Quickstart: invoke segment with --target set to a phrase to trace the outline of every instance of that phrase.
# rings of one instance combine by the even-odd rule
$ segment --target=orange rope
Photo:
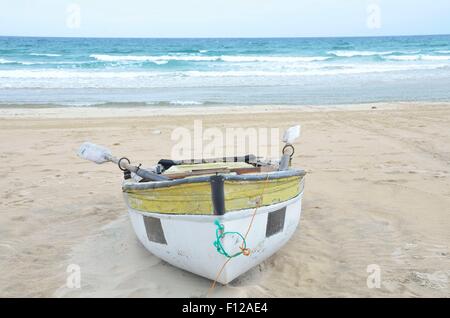
[[[263,200],[263,196],[265,192],[267,183],[268,183],[269,178],[269,174],[267,174],[266,180],[265,180],[262,193],[261,193],[259,201],[257,203],[253,214],[248,228],[246,234],[244,235],[244,239],[246,239],[251,228],[256,214],[257,210],[261,205]]]
[[[269,174],[267,174],[267,176],[265,180],[262,192],[259,199],[256,203],[255,209],[252,215],[252,217],[248,227],[245,235],[244,236],[244,242],[247,237],[253,224],[254,219],[256,215],[256,212],[263,202],[263,195],[264,195],[269,178]],[[217,282],[225,267],[231,259],[232,258],[228,258],[222,266],[215,279],[209,289],[207,295],[208,298],[210,294],[215,287]],[[249,256],[251,252],[249,248],[245,248],[242,246],[240,246],[241,251],[244,256]]]
[[[222,273],[222,272],[227,264],[231,259],[232,258],[228,258],[224,263],[221,268],[212,284],[209,289],[207,295],[208,298],[210,294],[215,287],[217,281]]]

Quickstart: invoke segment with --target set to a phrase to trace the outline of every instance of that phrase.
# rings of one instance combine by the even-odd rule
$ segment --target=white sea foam
[[[259,83],[267,81],[267,83],[279,83],[283,81],[282,77],[288,78],[294,81],[300,81],[300,77],[340,76],[360,74],[369,74],[393,72],[409,72],[417,70],[432,70],[442,68],[449,68],[449,64],[444,62],[439,63],[435,62],[419,63],[410,62],[400,63],[390,62],[392,63],[343,63],[339,64],[333,63],[323,64],[323,67],[315,67],[287,68],[285,72],[283,68],[267,69],[254,68],[245,70],[241,69],[224,71],[146,71],[130,70],[124,71],[88,70],[46,69],[30,69],[0,70],[0,89],[7,88],[37,88],[41,89],[52,88],[62,89],[67,88],[108,88],[152,88],[175,87],[207,87],[221,85],[230,86],[238,86],[250,83]],[[181,102],[186,105],[191,99]],[[173,99],[172,103],[180,102]]]
[[[450,56],[446,56],[426,55],[419,54],[417,55],[400,55],[384,56],[383,58],[388,60],[403,61],[446,61],[450,60]]]
[[[194,101],[188,101],[176,100],[174,101],[170,101],[169,104],[172,105],[200,105],[204,104],[202,102]]]
[[[119,56],[100,54],[93,54],[89,56],[97,60],[107,62],[146,62],[146,61],[164,64],[172,60],[177,61],[214,61],[218,59],[218,57],[212,56],[195,56],[197,55],[189,56],[171,56],[167,55],[161,56],[134,56],[136,55]]]
[[[450,56],[436,56],[426,55],[422,55],[421,58],[422,60],[433,61],[445,61],[450,60]]]
[[[83,71],[61,70],[0,70],[0,78],[19,78],[42,79],[63,79],[67,78],[72,79],[89,79],[124,78],[155,77],[164,75],[166,73],[150,72],[142,72],[124,71],[120,72],[102,71]]]
[[[418,60],[418,56],[414,55],[405,55],[401,56],[387,56],[383,58],[387,60],[404,61],[413,61]]]
[[[26,61],[8,60],[1,58],[0,59],[0,64],[15,64],[28,66],[31,65],[75,65],[88,64],[93,62],[91,61]]]
[[[330,59],[330,57],[320,56],[220,56],[220,60],[227,62],[277,62],[284,63],[301,62],[305,62],[324,61]]]
[[[31,53],[28,55],[34,56],[38,56],[53,57],[57,57],[61,56],[60,54],[48,53]]]
[[[152,56],[141,56],[129,55],[125,56],[98,54],[93,54],[89,56],[97,60],[107,62],[143,62],[147,61],[159,64],[164,64],[170,61],[218,61],[238,63],[241,62],[278,62],[282,63],[303,62],[324,61],[330,59],[330,57],[318,56],[228,56],[224,55],[220,56],[210,56],[188,55],[174,55]]]
[[[98,106],[107,105],[107,102],[91,102],[87,101],[85,102],[60,102],[56,104],[59,105],[68,106],[81,107],[89,107]]]
[[[333,51],[328,51],[327,54],[336,55],[334,56],[343,57],[355,57],[362,56],[360,57],[367,56],[386,55],[392,54],[395,52],[389,51],[352,51],[340,50],[337,50]]]
[[[183,74],[193,77],[277,77],[284,76],[288,77],[293,76],[316,76],[339,75],[354,74],[377,73],[399,71],[422,70],[428,70],[441,68],[446,66],[445,64],[433,65],[420,65],[416,64],[394,65],[365,64],[363,65],[353,64],[337,67],[328,67],[307,69],[300,71],[225,71],[221,72],[209,71],[191,71],[183,72]]]

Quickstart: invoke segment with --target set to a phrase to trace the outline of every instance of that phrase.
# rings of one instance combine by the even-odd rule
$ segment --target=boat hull
[[[247,246],[250,250],[250,255],[238,255],[228,262],[219,277],[216,276],[228,258],[219,253],[213,243],[216,239],[217,226],[214,222],[218,220],[224,227],[224,232],[238,232],[244,236],[255,212],[255,208],[228,212],[223,215],[181,215],[150,213],[139,211],[129,206],[128,210],[132,225],[139,240],[148,251],[172,265],[193,273],[224,284],[228,283],[271,256],[287,242],[296,230],[301,214],[302,193],[287,201],[267,206],[258,207],[246,240]],[[242,241],[237,234],[227,234],[221,240],[222,245],[229,255],[239,252]]]

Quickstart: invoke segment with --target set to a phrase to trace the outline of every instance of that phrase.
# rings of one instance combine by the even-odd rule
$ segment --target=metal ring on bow
[[[123,157],[118,160],[118,165],[120,169],[120,170],[124,171],[128,170],[123,168],[122,169],[121,162],[123,160],[129,161],[128,162],[129,165],[131,163],[129,159],[125,157]]]
[[[282,153],[285,154],[286,150],[290,148],[292,151],[291,155],[290,153],[290,158],[292,158],[293,154],[294,156],[295,150],[292,144],[286,144],[283,148]]]

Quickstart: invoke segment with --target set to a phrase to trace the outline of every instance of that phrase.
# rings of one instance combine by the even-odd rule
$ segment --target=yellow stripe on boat
[[[209,182],[199,182],[197,183],[188,183],[175,185],[167,187],[141,190],[125,190],[126,196],[130,207],[139,211],[152,213],[177,214],[209,215],[213,214],[213,205],[211,195],[211,186]],[[255,208],[261,197],[264,187],[265,189],[261,206],[265,206],[286,201],[295,197],[300,193],[300,183],[302,176],[293,176],[284,178],[253,181],[239,181],[225,180],[224,184],[225,198],[225,212],[244,209]]]
[[[209,182],[200,182],[198,183],[187,183],[160,188],[139,190],[126,190],[128,197],[128,202],[131,208],[145,212],[176,214],[212,214],[211,186]]]
[[[299,194],[300,190],[300,176],[293,176],[284,178],[268,180],[252,181],[231,181],[227,180],[224,182],[225,196],[225,207],[226,211],[238,210],[252,208],[256,207],[263,194],[260,206],[266,206],[286,201],[293,198]]]

